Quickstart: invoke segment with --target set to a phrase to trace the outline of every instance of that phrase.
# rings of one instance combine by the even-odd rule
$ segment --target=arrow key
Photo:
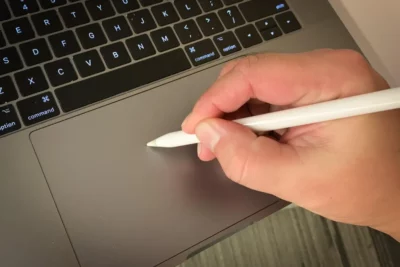
[[[238,37],[244,48],[246,48],[262,43],[262,40],[257,31],[255,27],[251,24],[237,29],[235,32]]]
[[[174,28],[180,40],[183,44],[185,44],[198,40],[202,38],[202,35],[198,27],[194,21],[193,20],[189,20],[175,25]]]
[[[278,27],[273,27],[275,28],[272,28],[261,31],[261,35],[262,35],[265,41],[271,40],[280,36],[282,36],[282,32],[281,31]]]

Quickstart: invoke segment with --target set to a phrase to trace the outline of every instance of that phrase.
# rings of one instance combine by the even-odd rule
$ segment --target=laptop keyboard
[[[57,116],[66,113],[210,62],[217,59],[273,39],[300,29],[300,24],[284,0],[85,0],[0,0],[0,136],[13,132],[25,126],[30,126]]]

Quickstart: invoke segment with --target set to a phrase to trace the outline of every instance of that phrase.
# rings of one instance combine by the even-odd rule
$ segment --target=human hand
[[[367,62],[359,53],[348,50],[320,50],[301,54],[262,54],[248,57],[231,62],[225,66],[217,80],[205,94],[200,98],[187,118],[181,126],[186,133],[195,133],[200,141],[198,152],[201,159],[205,161],[217,158],[227,176],[234,181],[252,189],[272,194],[333,220],[371,227],[387,233],[400,240],[400,111],[396,110],[287,129],[278,141],[265,136],[258,136],[246,127],[221,118],[227,115],[229,119],[265,113],[270,107],[274,110],[290,108],[386,89],[389,85]]]

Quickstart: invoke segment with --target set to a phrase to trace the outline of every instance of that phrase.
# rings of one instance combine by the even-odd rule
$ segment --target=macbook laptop
[[[198,98],[215,80],[225,62],[248,54],[262,52],[301,52],[321,48],[359,49],[327,0],[88,0],[0,0],[0,265],[10,267],[98,267],[102,266],[127,267],[175,266],[210,245],[285,206],[285,202],[271,195],[256,192],[236,184],[226,178],[217,163],[203,163],[198,160],[194,146],[171,149],[152,149],[145,146],[147,142],[167,132],[178,130],[182,121]]]

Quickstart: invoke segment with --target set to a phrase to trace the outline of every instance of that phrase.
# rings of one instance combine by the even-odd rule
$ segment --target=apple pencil
[[[266,131],[270,131],[332,120],[361,115],[400,108],[400,88],[394,88],[366,94],[314,104],[306,106],[274,112],[236,120],[234,122],[241,124],[257,132]],[[177,131],[162,136],[148,143],[147,146],[154,147],[175,147],[199,143],[199,141],[195,135],[185,133],[182,131]]]

